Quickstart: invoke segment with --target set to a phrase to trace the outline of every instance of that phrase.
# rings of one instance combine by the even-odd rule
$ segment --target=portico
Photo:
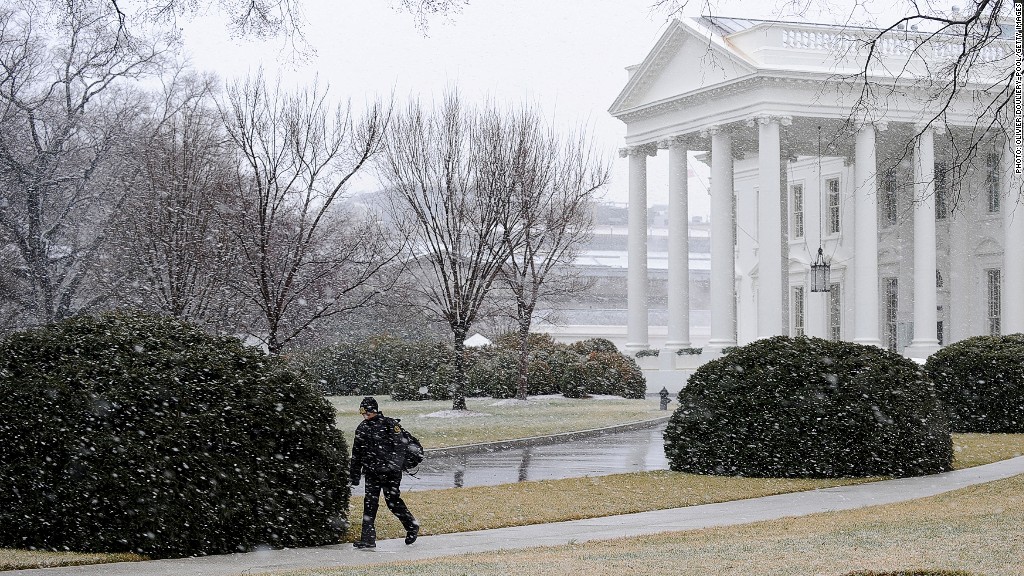
[[[976,129],[985,101],[984,89],[939,111],[909,84],[899,96],[870,107],[854,78],[863,63],[853,48],[837,57],[836,46],[849,40],[849,31],[826,26],[718,18],[674,21],[642,63],[630,68],[630,79],[610,110],[628,126],[622,156],[629,159],[629,241],[627,350],[648,348],[646,254],[647,158],[663,152],[669,154],[669,303],[667,353],[690,346],[686,239],[687,205],[686,154],[693,151],[711,167],[711,334],[701,357],[711,360],[728,347],[775,335],[811,335],[888,347],[915,358],[925,358],[945,343],[975,334],[1024,330],[1024,258],[1006,258],[1003,246],[1024,247],[1024,209],[1019,209],[1020,182],[1012,177],[1007,134],[992,130],[990,149],[965,163],[952,155],[961,131]],[[830,291],[810,293],[809,267],[820,247],[831,267]],[[951,207],[953,173],[960,191],[985,200]],[[884,57],[906,68],[909,55],[894,45]]]

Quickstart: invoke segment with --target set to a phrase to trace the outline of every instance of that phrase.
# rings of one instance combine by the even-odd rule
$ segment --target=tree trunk
[[[522,400],[526,400],[528,393],[528,383],[529,351],[528,342],[530,326],[530,320],[528,317],[519,321],[519,347],[518,370],[519,370],[517,388],[517,393],[516,398]]]
[[[451,392],[453,404],[453,410],[467,410],[465,395],[466,374],[465,361],[465,347],[464,343],[468,330],[460,327],[452,329],[455,338],[454,347],[454,366],[451,384]]]

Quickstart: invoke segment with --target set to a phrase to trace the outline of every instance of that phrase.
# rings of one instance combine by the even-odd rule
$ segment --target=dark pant
[[[400,491],[401,473],[379,475],[372,473],[365,473],[365,491],[361,538],[361,542],[374,543],[376,539],[375,520],[379,505],[380,495],[383,491],[384,500],[388,508],[401,522],[407,532],[412,531],[416,525],[415,519],[402,499]]]

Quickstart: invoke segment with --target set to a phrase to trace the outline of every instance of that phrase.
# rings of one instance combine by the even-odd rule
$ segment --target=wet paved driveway
[[[420,466],[416,478],[405,475],[402,482],[402,491],[493,485],[526,481],[604,475],[631,472],[669,469],[663,447],[663,433],[665,424],[652,428],[613,433],[563,443],[449,456],[428,456]],[[362,484],[352,492],[362,495]]]

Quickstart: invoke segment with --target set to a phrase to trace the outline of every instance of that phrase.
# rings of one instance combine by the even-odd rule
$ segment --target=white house
[[[626,146],[619,153],[629,161],[629,212],[627,350],[649,348],[646,235],[646,158],[663,152],[669,155],[668,333],[661,353],[690,346],[688,284],[686,156],[695,151],[711,168],[710,334],[702,359],[717,357],[723,348],[774,335],[811,335],[889,347],[915,358],[925,358],[944,344],[978,334],[1024,332],[1024,212],[1019,175],[1014,174],[1010,135],[991,119],[986,108],[1006,82],[992,84],[985,74],[1004,73],[1013,65],[1012,34],[989,47],[962,91],[949,105],[929,100],[935,69],[956,50],[934,39],[925,50],[915,50],[918,31],[892,31],[877,44],[868,76],[875,95],[863,99],[864,41],[879,31],[810,24],[707,17],[672,22],[642,63],[629,68],[629,80],[609,111],[627,125]],[[819,250],[832,268],[827,292],[812,292],[811,271]],[[961,149],[981,132],[981,145],[971,163],[962,163]]]

